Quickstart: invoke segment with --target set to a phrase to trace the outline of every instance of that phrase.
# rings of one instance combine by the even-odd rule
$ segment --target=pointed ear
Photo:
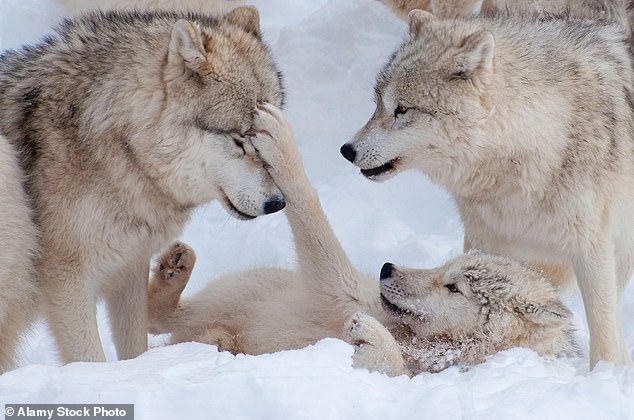
[[[434,18],[432,14],[426,11],[418,9],[414,9],[408,13],[410,35],[410,39],[414,39]]]
[[[258,10],[252,6],[244,6],[235,8],[225,15],[224,19],[228,22],[241,28],[246,32],[250,33],[259,38],[261,37],[260,24],[260,19]]]
[[[493,62],[495,50],[495,41],[492,33],[486,30],[481,30],[463,39],[463,44],[456,56],[456,64],[452,76],[461,79],[469,79],[478,74],[486,74],[493,71]]]
[[[515,309],[524,319],[537,325],[549,328],[558,328],[563,326],[569,322],[572,316],[570,310],[557,300],[551,300],[542,304],[529,303]]]
[[[172,28],[168,54],[167,67],[168,74],[174,78],[183,75],[189,70],[197,72],[206,60],[203,36],[198,25],[184,19],[179,19]]]

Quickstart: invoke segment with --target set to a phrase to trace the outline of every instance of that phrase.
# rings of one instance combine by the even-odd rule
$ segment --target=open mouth
[[[366,177],[370,179],[376,178],[382,175],[386,175],[391,173],[394,169],[400,158],[395,158],[384,164],[378,167],[370,169],[361,169],[361,173]]]
[[[389,312],[396,315],[405,315],[412,314],[411,312],[400,307],[396,305],[390,301],[381,293],[381,301],[384,308]]]
[[[223,197],[223,201],[230,214],[231,214],[238,219],[243,220],[251,220],[256,218],[258,216],[253,216],[245,213],[241,211],[236,207],[233,204],[228,197],[223,191],[222,193]]]

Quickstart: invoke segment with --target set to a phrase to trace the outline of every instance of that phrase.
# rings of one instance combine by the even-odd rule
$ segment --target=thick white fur
[[[264,104],[255,119],[253,143],[268,166],[271,175],[286,197],[286,212],[295,240],[299,266],[297,271],[274,269],[257,269],[217,279],[191,298],[179,299],[195,263],[195,254],[185,245],[177,243],[160,258],[149,287],[149,330],[154,333],[172,333],[171,342],[198,341],[213,344],[234,353],[259,354],[303,347],[326,337],[338,337],[355,344],[354,365],[395,375],[441,370],[453,364],[470,364],[482,362],[487,355],[516,345],[529,347],[544,355],[569,353],[573,347],[569,332],[570,313],[557,299],[553,289],[539,274],[522,265],[502,258],[473,253],[457,258],[434,270],[394,270],[391,278],[377,281],[358,272],[351,264],[333,232],[321,208],[317,194],[306,177],[289,126],[280,110]],[[447,293],[446,282],[458,283],[464,294],[460,296]],[[381,302],[387,296],[392,307],[401,306],[404,310],[386,311]],[[412,302],[423,308],[421,314],[411,316]],[[448,361],[445,354],[463,352],[463,357]]]
[[[472,249],[553,264],[570,264],[574,269],[584,301],[590,332],[590,365],[602,360],[623,364],[630,360],[623,338],[620,315],[621,294],[634,268],[634,226],[630,220],[634,205],[631,183],[634,176],[631,54],[628,47],[628,34],[620,24],[573,19],[542,20],[499,17],[491,19],[441,20],[422,10],[411,13],[410,36],[381,74],[377,86],[377,111],[347,147],[354,149],[354,163],[374,180],[383,180],[407,168],[417,168],[451,192],[456,201],[465,227],[465,250]],[[561,53],[555,57],[543,52],[552,47]],[[609,62],[597,57],[607,53]]]

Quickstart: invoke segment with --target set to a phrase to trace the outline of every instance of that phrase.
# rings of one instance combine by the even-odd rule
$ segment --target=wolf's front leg
[[[362,368],[387,374],[389,376],[396,376],[410,373],[406,366],[400,349],[391,333],[378,321],[374,318],[364,313],[356,313],[346,322],[346,341],[355,346],[355,352],[353,356],[353,367]]]
[[[594,368],[599,359],[620,365],[631,364],[624,342],[621,321],[620,291],[613,248],[609,241],[598,241],[594,244],[588,245],[588,249],[575,259],[574,264],[587,318],[590,335],[590,367]]]
[[[135,264],[125,270],[121,273],[120,288],[110,291],[106,298],[114,343],[120,360],[132,359],[146,351],[148,346],[147,331],[147,281],[149,273],[149,260],[147,263]]]
[[[251,132],[252,136],[252,143],[268,166],[268,170],[275,182],[285,195],[286,207],[285,211],[293,233],[298,259],[300,275],[302,279],[320,301],[328,305],[324,314],[333,318],[327,321],[341,329],[346,318],[356,310],[367,310],[371,307],[381,307],[373,301],[378,299],[378,285],[362,283],[368,281],[360,275],[350,261],[335,235],[323,211],[317,194],[305,174],[300,154],[294,142],[291,127],[280,109],[268,104],[261,104],[258,109]],[[332,302],[339,304],[339,308],[333,310]]]
[[[57,265],[54,265],[41,271],[46,276],[43,280],[45,291],[44,295],[47,306],[47,313],[50,326],[60,351],[60,355],[64,363],[68,363],[80,361],[93,362],[105,362],[105,357],[98,331],[96,315],[96,301],[92,290],[88,290],[85,281],[75,273],[70,273]]]

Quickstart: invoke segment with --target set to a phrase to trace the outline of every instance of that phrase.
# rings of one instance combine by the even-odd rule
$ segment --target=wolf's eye
[[[456,284],[455,283],[453,284],[448,284],[444,286],[450,291],[448,292],[455,293],[460,293],[459,289],[458,289]]]
[[[394,113],[394,118],[398,118],[399,115],[402,115],[406,113],[406,112],[410,109],[402,105],[399,105],[395,108]]]

